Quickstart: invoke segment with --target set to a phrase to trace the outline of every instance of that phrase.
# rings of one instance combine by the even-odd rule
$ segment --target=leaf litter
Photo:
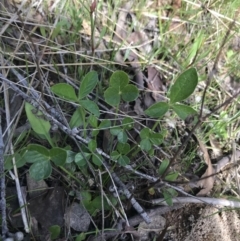
[[[201,180],[197,182],[197,185],[202,188],[197,194],[197,196],[204,196],[206,195],[212,190],[215,178],[213,175],[215,173],[212,165],[211,160],[206,147],[200,139],[196,137],[198,141],[200,149],[201,150],[203,154],[203,158],[206,164],[207,164],[207,168],[205,172],[201,177]]]

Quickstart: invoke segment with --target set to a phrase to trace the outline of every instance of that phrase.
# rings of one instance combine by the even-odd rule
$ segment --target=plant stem
[[[4,164],[4,146],[2,133],[1,122],[1,114],[0,116],[0,174],[1,182],[0,180],[1,188],[1,207],[2,225],[2,237],[3,241],[5,239],[8,232],[8,230],[6,218],[6,196],[5,189],[6,191],[5,182]]]

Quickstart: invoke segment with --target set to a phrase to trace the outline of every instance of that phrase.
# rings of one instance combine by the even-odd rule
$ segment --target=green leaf
[[[98,196],[94,198],[92,202],[92,206],[96,209],[94,210],[98,209],[96,210],[101,210],[102,208],[102,200],[101,196]],[[105,208],[104,209],[105,211]]]
[[[178,104],[172,104],[171,106],[172,108],[181,119],[184,120],[189,116],[191,115],[192,116],[197,116],[198,113],[191,107],[186,105]]]
[[[160,145],[162,143],[163,139],[163,135],[159,133],[150,133],[150,141],[155,145]]]
[[[92,197],[90,192],[85,190],[81,190],[83,191],[80,191],[80,194],[81,200],[90,201],[91,201]]]
[[[167,191],[163,190],[162,194],[163,194],[165,202],[170,206],[174,205],[173,204],[172,199],[172,195]]]
[[[50,157],[52,161],[53,161],[55,165],[59,166],[63,166],[66,162],[67,157],[67,153],[66,150],[63,149],[58,147],[55,147],[50,150]]]
[[[151,157],[154,157],[155,153],[154,154],[154,149],[152,148],[148,151],[148,155]]]
[[[130,150],[130,145],[127,143],[118,143],[117,145],[117,149],[119,153],[123,154],[127,154]]]
[[[75,158],[76,153],[70,150],[67,150],[66,152],[67,154],[66,163],[68,163],[68,164],[73,162]]]
[[[54,226],[49,227],[49,231],[51,235],[51,240],[56,239],[59,237],[61,230],[60,226],[56,225],[52,225]]]
[[[101,196],[97,196],[92,202],[92,206],[96,207],[95,208],[95,209],[102,210],[102,198]],[[105,197],[103,197],[103,206],[105,211],[108,211],[112,209],[112,206],[109,205]],[[110,198],[110,195],[107,196],[110,202],[112,202],[112,204],[113,206],[117,204],[117,200],[113,197]]]
[[[113,135],[117,136],[122,130],[122,129],[118,127],[114,127],[110,129],[110,133]]]
[[[45,136],[49,135],[49,131],[51,126],[49,121],[45,120],[43,115],[42,112],[41,112],[34,107],[28,103],[26,101],[25,105],[25,109],[27,116],[28,119],[33,130],[40,135],[44,135]]]
[[[39,31],[40,29],[41,37],[42,35],[45,39],[46,37],[46,28],[44,26],[40,26]]]
[[[175,181],[176,180],[178,176],[178,172],[172,172],[168,174],[165,178],[166,181]]]
[[[82,107],[78,107],[73,114],[69,123],[70,128],[73,129],[75,127],[77,128],[78,127],[82,125],[83,125],[85,117],[85,111]]]
[[[112,160],[117,160],[120,156],[119,152],[115,151],[111,152],[110,156]]]
[[[129,82],[129,78],[127,74],[123,71],[115,71],[110,78],[110,84],[112,87],[116,87],[117,89],[121,89],[126,86]]]
[[[75,161],[74,159],[75,163],[79,166],[77,167],[82,167],[86,165],[88,160],[90,159],[91,155],[92,154],[88,153],[83,152],[83,156],[82,153],[77,153],[75,156]]]
[[[47,157],[49,157],[49,150],[45,147],[41,145],[37,144],[30,144],[27,146],[27,150],[30,151],[36,151],[41,154]]]
[[[124,166],[128,165],[130,162],[130,160],[127,156],[123,155],[122,157],[121,155],[117,161],[119,164],[119,165]]]
[[[8,171],[12,169],[13,167],[12,159],[11,154],[10,156],[3,158],[5,159],[4,162],[4,170],[7,170]],[[25,163],[26,163],[24,159],[23,158],[24,162]]]
[[[178,195],[177,191],[176,191],[172,188],[164,188],[162,191],[164,198],[165,202],[170,206],[172,205],[172,198],[176,197]]]
[[[61,24],[59,23],[57,23],[56,27],[53,29],[51,37],[52,40],[55,39],[56,36],[58,36],[61,30]]]
[[[115,199],[115,197],[111,195],[107,195],[107,197],[108,199],[111,204],[111,205],[109,204],[105,197],[104,198],[104,209],[106,210],[110,210],[114,209],[112,208],[116,206],[118,201],[116,197]]]
[[[132,129],[133,127],[134,122],[132,118],[128,117],[125,117],[122,122],[123,129],[128,130]]]
[[[34,162],[31,166],[29,170],[30,176],[32,178],[36,181],[39,181],[47,178],[51,175],[52,169],[51,163],[48,161],[37,161],[39,162]]]
[[[159,118],[163,116],[168,110],[169,109],[169,105],[165,102],[160,102],[156,103],[151,106],[146,110],[145,109],[145,114],[151,117],[155,118]]]
[[[112,106],[116,106],[119,105],[120,101],[120,96],[121,92],[120,92],[119,88],[113,87],[109,87],[104,93],[104,97],[106,102],[110,105]]]
[[[79,94],[78,98],[81,99],[83,99],[85,97],[90,93],[91,93],[96,86],[98,82],[98,76],[96,71],[90,71],[92,72],[87,73],[82,81],[80,85]]]
[[[29,136],[27,135],[29,135],[29,131],[27,130],[23,130],[15,140],[14,145],[14,146],[18,146],[23,143],[25,143]]]
[[[94,115],[90,115],[88,118],[88,122],[92,127],[97,128],[98,126],[98,120]]]
[[[149,151],[152,147],[152,145],[149,139],[143,139],[142,141],[141,139],[140,146],[143,151]]]
[[[190,47],[189,55],[186,58],[185,63],[186,63],[185,65],[187,66],[191,64],[192,64],[192,63],[196,57],[201,46],[202,46],[204,38],[204,36],[202,32],[199,32],[196,37],[195,39],[194,37],[194,41],[191,45],[191,49]]]
[[[187,70],[180,75],[172,86],[170,90],[169,99],[170,97],[170,102],[173,103],[181,101],[189,97],[194,91],[198,83],[198,76],[197,72],[195,68],[191,68]]]
[[[92,161],[95,165],[100,166],[102,165],[102,156],[98,154],[94,153],[93,153],[92,157]]]
[[[149,138],[150,133],[150,129],[148,128],[144,128],[140,131],[140,135],[141,139],[144,139]]]
[[[167,168],[169,164],[169,160],[165,160],[167,159],[163,160],[160,166],[158,171],[159,175],[162,175],[165,171]]]
[[[87,210],[91,216],[92,216],[96,215],[95,211],[96,211],[95,207],[92,205],[92,201],[84,200],[82,200],[82,202],[84,206]]]
[[[55,84],[55,85],[51,87],[51,91],[56,95],[63,99],[76,102],[78,99],[75,92],[74,88],[70,85],[65,83],[58,83],[60,84]]]
[[[70,25],[68,21],[64,20],[60,21],[56,24],[56,26],[53,30],[51,37],[52,40],[60,34],[64,33],[63,32],[63,28],[65,30],[70,28],[70,26],[68,25]]]
[[[97,146],[97,144],[95,140],[91,140],[90,142],[89,140],[88,147],[91,152],[92,152],[96,150]]]
[[[135,86],[130,84],[126,86],[122,89],[121,94],[122,94],[122,98],[123,100],[128,102],[136,100],[139,94],[138,88]]]
[[[172,188],[166,188],[166,189],[172,197],[174,197],[178,196],[178,192]]]
[[[16,167],[19,168],[25,165],[26,163],[26,159],[25,159],[18,153],[17,153],[14,155],[5,156],[4,159],[4,166],[5,170],[11,170],[13,167],[12,158],[14,157],[15,159]]]
[[[138,96],[139,92],[137,87],[133,85],[129,84],[129,78],[127,74],[125,72],[121,71],[115,71],[117,72],[113,73],[110,79],[110,86],[104,93],[104,97],[106,102],[111,105],[114,106],[119,105],[121,98],[120,99],[121,95],[123,100],[129,102],[135,100]]]
[[[82,241],[86,240],[86,234],[85,233],[81,233],[76,237],[75,241]]]
[[[92,132],[92,136],[94,137],[98,135],[99,133],[99,129],[93,129]]]
[[[126,143],[128,139],[126,132],[123,130],[122,131],[118,133],[117,137],[119,142],[124,143]]]
[[[79,102],[82,107],[94,115],[98,117],[99,117],[100,113],[98,106],[96,103],[90,100],[80,100]]]
[[[30,151],[29,150],[25,151],[22,155],[22,158],[26,161],[24,162],[32,163],[46,161],[46,162],[50,160],[50,157],[42,154],[37,151]]]
[[[99,129],[103,130],[104,129],[109,129],[109,128],[111,125],[111,121],[109,120],[102,120],[99,126]]]

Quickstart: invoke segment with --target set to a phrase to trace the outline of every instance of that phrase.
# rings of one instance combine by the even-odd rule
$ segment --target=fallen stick
[[[205,204],[216,206],[222,206],[234,208],[240,208],[240,202],[236,201],[232,201],[224,199],[211,198],[207,197],[175,197],[177,198],[172,198],[172,202],[176,204],[196,203]],[[167,204],[164,199],[165,198],[159,198],[161,199],[156,199],[151,201],[152,204],[164,205],[168,205]]]

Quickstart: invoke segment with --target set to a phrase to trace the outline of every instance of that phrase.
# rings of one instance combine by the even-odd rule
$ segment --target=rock
[[[88,231],[89,226],[91,221],[90,218],[90,216],[84,207],[80,204],[76,203],[71,203],[73,204],[69,207],[67,209],[64,216],[65,221],[65,225],[74,229],[75,231],[84,232]]]

